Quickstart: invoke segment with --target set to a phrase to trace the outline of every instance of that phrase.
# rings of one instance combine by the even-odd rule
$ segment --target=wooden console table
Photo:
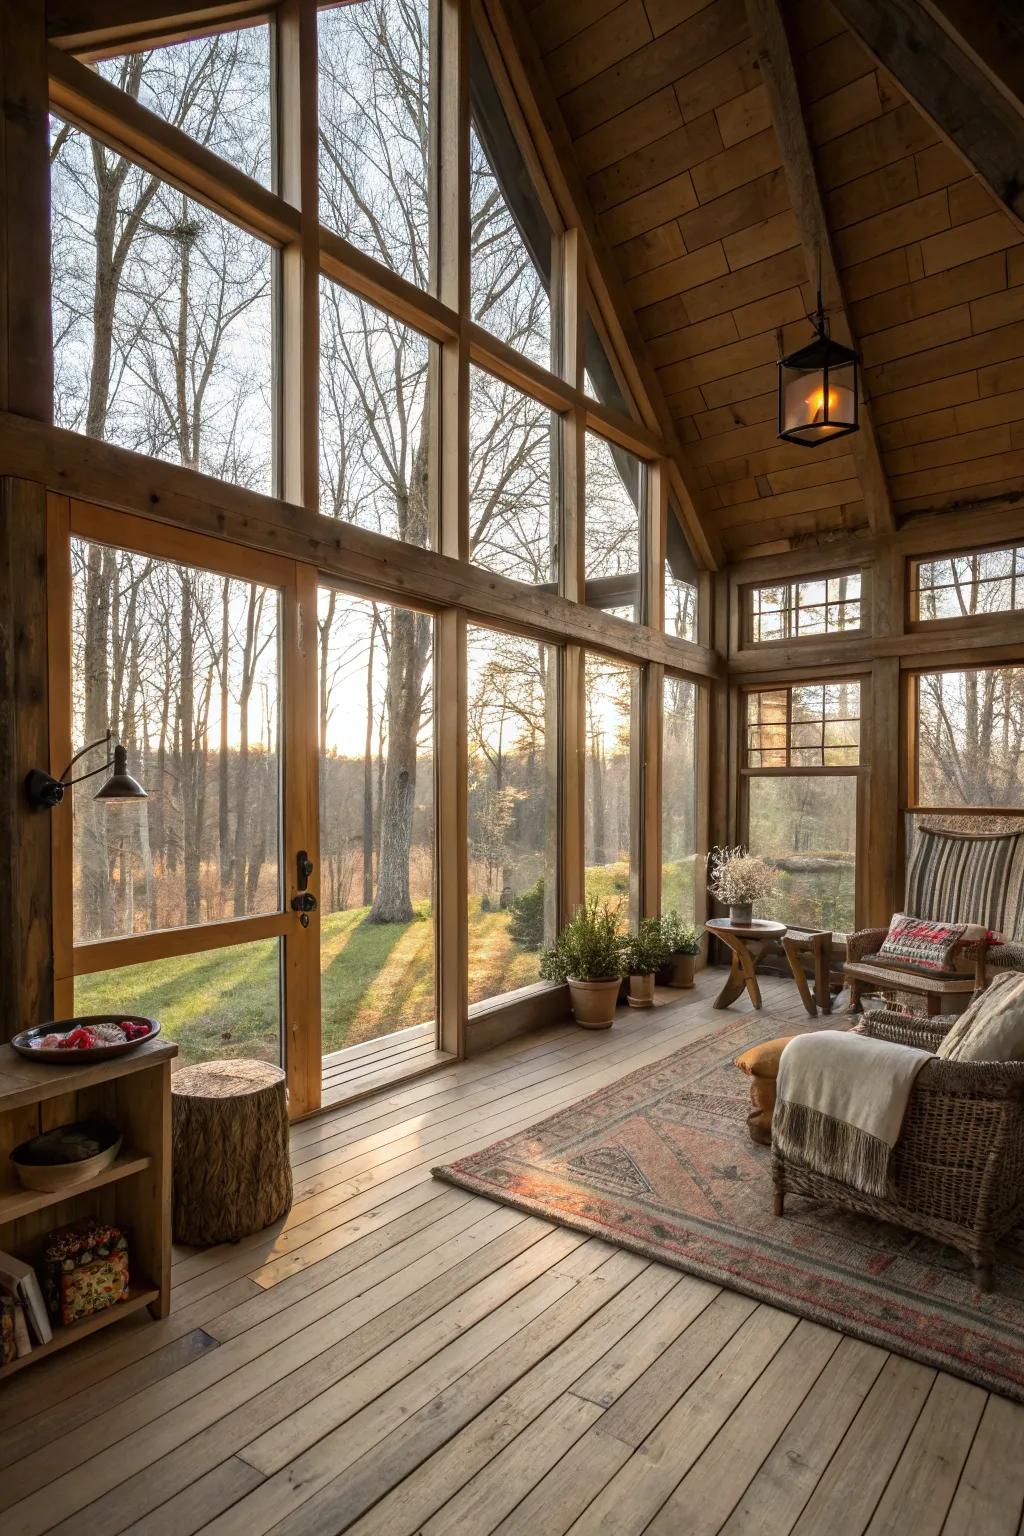
[[[7,1045],[0,1046],[0,1249],[32,1264],[38,1263],[47,1234],[55,1227],[90,1216],[125,1227],[129,1238],[130,1293],[126,1300],[66,1327],[54,1324],[52,1340],[0,1369],[1,1378],[145,1306],[155,1318],[166,1316],[170,1306],[171,1233],[170,1080],[177,1045],[158,1038],[122,1056],[97,1064],[32,1063]],[[18,1183],[8,1157],[14,1146],[44,1131],[88,1116],[108,1119],[122,1130],[123,1145],[115,1162],[97,1176],[58,1194],[26,1190]]]

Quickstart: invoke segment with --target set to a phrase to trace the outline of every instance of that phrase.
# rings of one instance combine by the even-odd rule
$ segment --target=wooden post
[[[659,917],[661,908],[662,845],[662,792],[664,667],[655,662],[643,669],[646,675],[642,686],[643,714],[640,813],[640,918]]]
[[[584,899],[585,804],[584,799],[584,780],[586,749],[584,686],[584,650],[577,645],[566,645],[562,651],[562,681],[561,696],[562,718],[562,765],[563,805],[561,848],[561,923],[568,921]]]
[[[469,8],[465,0],[441,0],[437,10],[435,60],[433,76],[435,135],[434,175],[437,216],[435,221],[437,293],[457,316],[456,333],[441,344],[440,395],[440,482],[438,548],[460,561],[469,559],[469,339],[470,297],[469,164]]]
[[[461,611],[449,608],[438,615],[435,627],[435,675],[436,758],[435,801],[436,811],[435,934],[439,1048],[461,1058],[466,1054],[466,1025],[468,1005],[468,885],[467,872],[468,816],[467,800],[468,786],[466,617]]]
[[[279,356],[281,383],[280,463],[279,482],[283,498],[316,511],[319,504],[319,236],[317,110],[317,12],[312,0],[285,0],[276,14],[277,59],[276,82],[280,183],[283,196],[300,211],[300,237],[285,245],[281,254],[282,293]]]
[[[52,1015],[52,913],[50,813],[29,809],[23,790],[24,777],[31,767],[51,768],[47,695],[46,501],[43,485],[10,477],[1,483],[2,527],[0,534],[0,774],[4,792],[0,817],[0,967],[0,1039]],[[47,423],[53,417],[49,272],[49,186],[45,8],[42,0],[8,0],[0,12],[0,408]]]

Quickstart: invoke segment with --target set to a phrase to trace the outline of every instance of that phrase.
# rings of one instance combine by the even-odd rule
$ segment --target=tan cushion
[[[735,1065],[752,1077],[776,1079],[782,1052],[793,1036],[789,1035],[763,1042],[749,1048],[735,1058]]]
[[[978,995],[958,1019],[939,1045],[937,1055],[947,1060],[1001,1062],[1024,1061],[1024,973],[1008,972],[997,977],[984,992]]]

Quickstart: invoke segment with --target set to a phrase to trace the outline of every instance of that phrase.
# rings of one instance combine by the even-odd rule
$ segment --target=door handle
[[[309,914],[317,909],[317,899],[313,894],[307,891],[303,891],[293,896],[290,903],[291,909],[299,914],[300,922],[303,927],[309,927]]]

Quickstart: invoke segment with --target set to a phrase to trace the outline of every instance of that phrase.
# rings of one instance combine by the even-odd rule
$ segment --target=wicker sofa
[[[943,975],[889,960],[878,953],[889,929],[871,927],[848,935],[844,979],[849,989],[849,1012],[859,1012],[863,995],[879,993],[892,1003],[933,1016],[963,1011],[973,994],[986,986],[991,972],[1006,968],[1024,970],[1024,944],[1019,940],[1024,927],[1024,828],[1018,823],[996,831],[980,831],[975,827],[926,825],[908,827],[909,852],[904,910],[918,917],[939,922],[984,924],[999,940],[979,944],[971,974]]]
[[[915,1080],[901,1134],[895,1150],[891,1193],[879,1200],[785,1158],[772,1146],[772,1171],[776,1216],[783,1216],[785,1195],[790,1192],[821,1200],[916,1231],[962,1250],[971,1260],[978,1290],[991,1291],[996,1243],[1024,1217],[1024,1063],[958,1063],[936,1059],[925,1064]],[[934,1051],[953,1021],[876,1009],[863,1017],[862,1032],[874,1037]]]

